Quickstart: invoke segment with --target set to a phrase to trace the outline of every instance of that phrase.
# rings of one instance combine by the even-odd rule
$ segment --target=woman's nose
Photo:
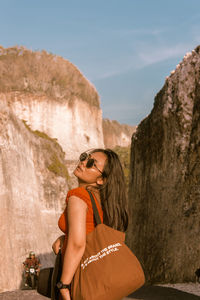
[[[85,166],[87,162],[86,158],[85,160],[81,161],[80,162],[81,165],[84,166]]]

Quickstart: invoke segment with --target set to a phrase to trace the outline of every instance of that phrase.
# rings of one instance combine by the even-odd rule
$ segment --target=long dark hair
[[[105,180],[104,184],[99,187],[101,203],[103,211],[103,215],[104,223],[105,224],[117,230],[122,231],[126,231],[128,224],[128,203],[127,199],[125,179],[123,170],[118,156],[115,152],[110,149],[103,149],[99,148],[101,149],[96,149],[92,151],[92,153],[96,152],[100,152],[104,153],[107,157],[104,167],[103,173],[102,175]]]

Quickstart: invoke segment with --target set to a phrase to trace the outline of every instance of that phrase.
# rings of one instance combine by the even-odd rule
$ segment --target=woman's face
[[[78,178],[79,184],[81,186],[89,184],[92,185],[103,184],[103,178],[101,172],[103,172],[105,162],[107,158],[107,156],[102,152],[94,152],[89,155],[90,158],[94,159],[94,164],[91,168],[87,168],[86,166],[88,159],[87,157],[84,161],[80,161],[78,165],[74,171],[74,175]]]

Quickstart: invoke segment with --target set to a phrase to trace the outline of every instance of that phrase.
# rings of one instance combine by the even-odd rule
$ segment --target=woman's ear
[[[103,185],[104,183],[104,178],[101,176],[97,178],[96,183],[99,185]]]

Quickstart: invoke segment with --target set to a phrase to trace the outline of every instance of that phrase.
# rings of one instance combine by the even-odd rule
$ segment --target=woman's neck
[[[90,184],[89,184],[85,182],[78,181],[78,186],[81,187],[85,188],[89,186],[96,188],[97,186],[97,184],[96,183]]]

